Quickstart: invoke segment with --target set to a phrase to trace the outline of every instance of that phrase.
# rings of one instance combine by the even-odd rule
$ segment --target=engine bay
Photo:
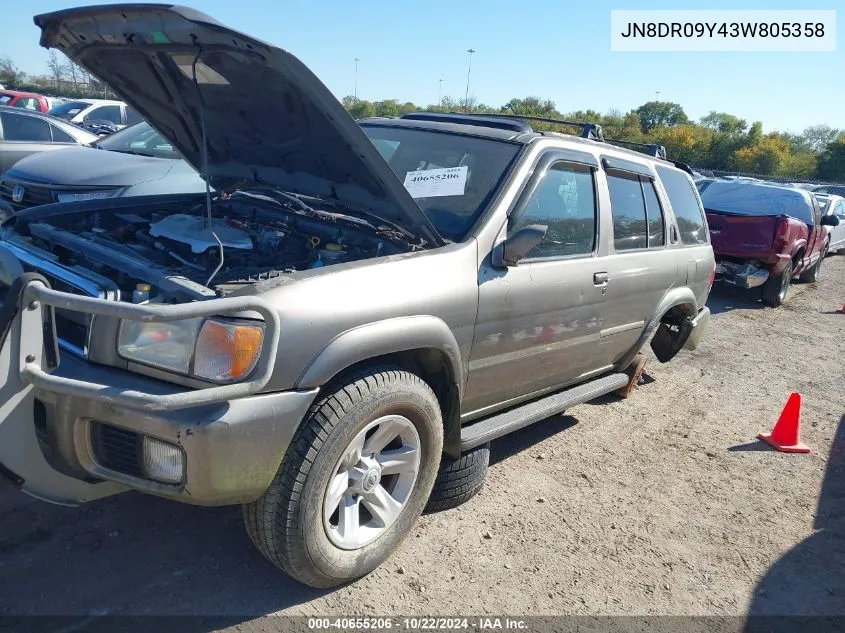
[[[49,254],[49,259],[65,267],[111,282],[111,295],[126,301],[142,302],[147,301],[173,302],[227,295],[246,285],[315,268],[410,251],[400,240],[381,237],[379,230],[363,221],[361,229],[347,215],[343,221],[331,220],[338,215],[322,211],[323,217],[309,217],[249,199],[231,197],[212,201],[210,211],[204,202],[189,207],[152,209],[136,206],[96,211],[53,213],[42,217],[34,216],[16,224],[17,233],[27,245]]]

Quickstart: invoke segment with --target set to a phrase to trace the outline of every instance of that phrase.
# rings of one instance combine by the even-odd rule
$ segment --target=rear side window
[[[84,120],[87,122],[100,121],[107,121],[116,124],[121,124],[121,118],[120,107],[116,105],[107,105],[98,107],[85,116]]]
[[[647,235],[646,209],[639,177],[632,174],[607,173],[607,177],[610,196],[614,235],[614,246],[616,251],[646,248],[648,244]]]
[[[37,99],[33,98],[22,98],[15,102],[14,107],[30,110],[35,111],[40,111],[39,103]]]
[[[132,125],[139,122],[143,120],[141,116],[133,109],[127,106],[126,109],[126,121],[127,125]]]
[[[663,213],[655,188],[653,181],[650,179],[641,178],[641,182],[645,199],[648,225],[648,247],[665,246],[664,220]]]
[[[59,143],[75,143],[75,139],[69,134],[58,127],[54,125],[51,125],[52,137],[53,141]]]
[[[654,166],[665,188],[680,231],[681,242],[688,245],[693,244],[707,244],[707,239],[703,211],[695,193],[695,186],[687,175],[680,171],[660,166]]]
[[[18,115],[7,112],[2,112],[0,116],[2,122],[4,141],[11,141],[34,142],[51,142],[52,138],[49,124],[45,121],[37,117],[24,115]]]

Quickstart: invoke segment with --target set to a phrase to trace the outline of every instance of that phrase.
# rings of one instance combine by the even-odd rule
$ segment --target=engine
[[[204,291],[224,295],[243,285],[304,270],[404,251],[395,241],[383,239],[371,231],[359,230],[355,226],[278,212],[240,200],[215,200],[211,227],[203,204],[186,212],[171,210],[72,214],[33,219],[27,226],[33,245],[48,251],[64,265],[86,269],[111,280],[120,290],[120,295],[127,301],[139,289],[166,300],[179,300],[183,297],[165,296],[175,280],[187,280],[196,294]]]

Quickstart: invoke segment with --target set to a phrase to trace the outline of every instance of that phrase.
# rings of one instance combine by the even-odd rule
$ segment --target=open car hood
[[[126,4],[76,8],[36,16],[33,21],[42,29],[41,46],[59,49],[105,83],[134,108],[194,166],[219,192],[254,183],[338,202],[350,210],[367,213],[430,245],[443,244],[442,238],[362,130],[332,94],[306,66],[290,53],[231,29],[190,8],[155,4]],[[208,151],[207,166],[202,157],[203,119],[205,123]],[[197,84],[193,81],[195,60]]]

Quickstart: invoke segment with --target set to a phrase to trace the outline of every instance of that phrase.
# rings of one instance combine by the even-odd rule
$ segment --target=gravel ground
[[[349,586],[330,592],[307,589],[289,580],[254,552],[243,531],[238,508],[200,509],[132,493],[73,510],[31,500],[5,484],[0,485],[0,614],[222,614],[244,623],[264,614],[406,615],[517,614],[845,614],[845,315],[837,312],[845,301],[845,257],[830,257],[817,285],[795,285],[783,309],[766,309],[747,294],[716,289],[711,297],[712,326],[701,346],[666,365],[649,360],[646,382],[627,401],[609,397],[579,407],[494,443],[491,469],[483,492],[460,509],[425,516],[393,557],[373,574]],[[791,390],[804,396],[802,439],[818,452],[808,455],[778,454],[755,442],[756,433],[770,430]]]

